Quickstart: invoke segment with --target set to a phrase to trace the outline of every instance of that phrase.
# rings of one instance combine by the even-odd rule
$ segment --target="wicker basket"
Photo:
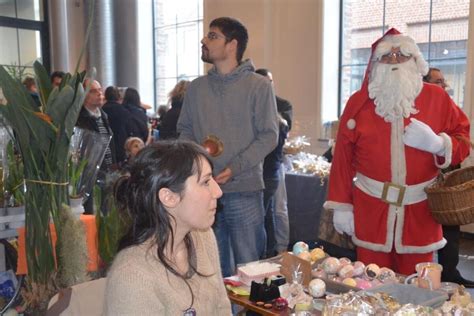
[[[445,225],[464,225],[474,222],[474,167],[469,167],[449,172],[441,177],[434,183],[424,189],[428,197],[428,201],[433,218],[439,223]]]

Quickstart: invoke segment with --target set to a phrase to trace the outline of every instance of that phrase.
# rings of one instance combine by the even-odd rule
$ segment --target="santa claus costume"
[[[401,35],[396,29],[392,29],[372,45],[372,54],[361,89],[350,98],[341,117],[329,182],[328,198],[325,207],[335,210],[335,227],[337,219],[353,220],[353,241],[357,246],[358,260],[391,268],[400,273],[409,274],[414,271],[416,263],[432,261],[433,251],[442,248],[446,242],[443,238],[441,225],[435,222],[430,213],[424,188],[435,180],[441,169],[451,164],[459,164],[469,153],[469,122],[466,116],[453,102],[447,93],[435,85],[423,84],[421,76],[427,72],[428,67],[412,38]],[[380,58],[392,55],[398,59],[407,58],[406,62],[387,65],[379,63]],[[393,48],[399,48],[398,53],[393,53]]]

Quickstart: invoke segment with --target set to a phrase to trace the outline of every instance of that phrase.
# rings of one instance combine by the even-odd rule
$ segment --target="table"
[[[288,203],[288,213],[290,229],[290,246],[299,241],[304,241],[308,243],[313,243],[318,241],[318,234],[320,218],[322,207],[326,199],[327,185],[327,177],[322,182],[320,177],[316,175],[305,175],[290,173],[286,173],[285,178],[285,182],[287,191]]]

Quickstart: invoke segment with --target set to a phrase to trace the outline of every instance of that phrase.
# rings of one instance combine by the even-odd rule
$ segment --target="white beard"
[[[369,97],[374,100],[376,106],[375,110],[376,114],[383,118],[387,122],[392,122],[402,117],[408,118],[411,114],[415,114],[419,111],[415,107],[414,101],[421,91],[423,87],[421,75],[413,58],[404,63],[398,64],[383,64],[378,62],[374,64],[370,75],[370,79],[368,87]]]

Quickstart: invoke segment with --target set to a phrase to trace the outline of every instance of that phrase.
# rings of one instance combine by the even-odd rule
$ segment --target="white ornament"
[[[349,119],[346,124],[348,129],[352,130],[353,129],[354,129],[356,125],[356,121],[353,119]]]

